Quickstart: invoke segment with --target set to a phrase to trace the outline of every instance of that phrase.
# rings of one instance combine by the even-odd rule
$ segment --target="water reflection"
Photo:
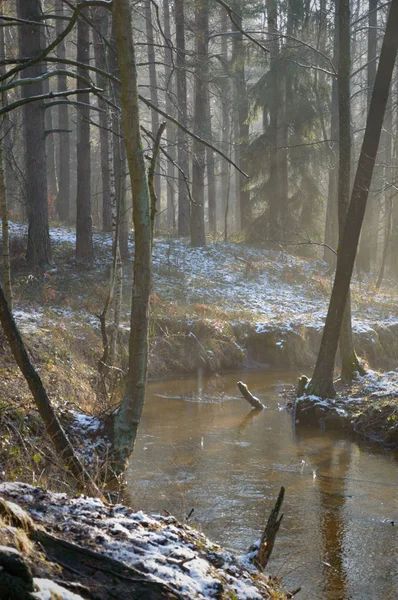
[[[239,373],[210,380],[184,380],[151,384],[135,453],[128,476],[132,504],[155,513],[167,510],[182,518],[194,509],[191,519],[213,538],[235,551],[244,551],[258,538],[281,485],[286,487],[283,524],[279,533],[270,566],[272,572],[283,576],[288,587],[293,588],[302,585],[303,590],[298,597],[304,600],[387,599],[398,598],[397,529],[390,521],[398,523],[397,462],[395,455],[312,429],[293,430],[290,415],[278,407],[284,402],[278,395],[283,383],[295,380],[295,373]],[[236,391],[236,382],[242,378],[267,407],[262,413],[251,412]]]

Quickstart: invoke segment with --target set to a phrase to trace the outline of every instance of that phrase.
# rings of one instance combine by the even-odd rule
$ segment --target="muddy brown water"
[[[358,440],[344,438],[339,434],[315,429],[294,430],[290,413],[281,409],[285,401],[281,394],[286,386],[296,381],[297,373],[268,371],[237,373],[208,378],[201,376],[149,384],[148,394],[135,452],[128,472],[129,496],[134,507],[160,513],[166,510],[183,519],[193,510],[188,522],[200,527],[209,537],[237,553],[243,553],[259,536],[281,486],[285,486],[284,517],[269,566],[270,573],[282,577],[287,590],[302,586],[302,590],[296,597],[302,600],[398,600],[398,454]],[[240,379],[244,380],[267,407],[262,413],[252,413],[249,406],[237,393],[236,382]]]

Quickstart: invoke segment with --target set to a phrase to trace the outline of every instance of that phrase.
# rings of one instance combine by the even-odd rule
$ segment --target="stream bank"
[[[276,581],[257,572],[247,557],[236,558],[209,540],[200,532],[170,516],[159,515],[149,516],[141,511],[135,512],[122,505],[107,505],[97,498],[80,497],[73,498],[63,494],[56,494],[22,483],[0,483],[0,600],[7,600],[166,600],[285,600],[290,597],[280,589]]]

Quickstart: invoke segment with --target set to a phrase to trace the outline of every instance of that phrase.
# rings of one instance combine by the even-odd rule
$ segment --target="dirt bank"
[[[337,396],[332,399],[323,399],[313,396],[302,396],[296,400],[292,395],[290,407],[299,426],[312,426],[317,424],[326,429],[340,429],[357,435],[391,448],[398,448],[398,375],[397,371],[382,373],[369,370],[365,376],[357,378],[351,386],[345,386],[338,382],[336,386]]]

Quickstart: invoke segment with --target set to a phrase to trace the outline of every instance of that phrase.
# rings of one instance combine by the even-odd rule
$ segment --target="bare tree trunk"
[[[102,98],[98,98],[99,115],[100,137],[101,174],[102,186],[102,227],[103,231],[108,232],[112,231],[112,212],[110,186],[109,161],[109,129],[108,108],[105,102]],[[93,31],[94,50],[96,67],[103,70],[107,71],[107,64],[105,42],[109,36],[109,24],[108,11],[97,6],[92,12],[94,23],[96,27]],[[107,79],[97,72],[97,86],[102,89],[106,89],[107,85]]]
[[[385,212],[384,239],[382,256],[379,274],[376,285],[376,290],[380,289],[384,276],[391,239],[392,224],[393,216],[394,178],[390,174],[393,163],[393,130],[392,107],[392,95],[390,92],[389,104],[385,119],[385,162],[387,167],[385,170],[385,185],[386,187],[384,195]]]
[[[368,115],[367,122],[345,226],[341,240],[334,283],[320,348],[313,376],[308,388],[308,392],[322,397],[330,397],[334,395],[333,374],[335,359],[344,311],[346,304],[362,225],[378,147],[394,65],[396,60],[398,47],[398,37],[396,33],[398,26],[398,0],[392,0],[389,13]]]
[[[132,295],[131,324],[129,350],[129,367],[123,401],[114,421],[114,441],[117,454],[117,468],[122,470],[133,449],[144,403],[145,396],[147,369],[149,303],[151,284],[151,235],[150,206],[146,171],[141,141],[137,75],[130,8],[128,0],[114,0],[113,12],[117,51],[121,83],[122,120],[133,198],[133,216],[135,237],[134,276]]]
[[[147,45],[147,52],[149,68],[150,98],[153,105],[158,107],[158,97],[157,82],[155,47],[154,33],[152,19],[151,0],[145,0],[145,15],[146,23]],[[152,132],[153,136],[156,136],[159,128],[159,114],[154,110],[151,111],[152,125]],[[160,174],[158,170],[155,174],[154,182],[156,195],[160,204],[161,198],[161,189]]]
[[[208,191],[208,209],[209,231],[214,234],[216,234],[217,227],[216,216],[216,210],[217,186],[215,172],[215,154],[213,150],[207,147],[206,152],[207,177]],[[206,108],[207,112],[206,121],[206,139],[212,143],[213,139],[211,118],[212,114],[211,107],[211,100],[208,88],[206,91]]]
[[[118,228],[119,232],[118,239],[120,254],[122,260],[127,261],[129,257],[128,239],[129,219],[126,203],[125,168],[125,144],[121,127],[121,123],[120,114],[114,110],[112,111],[113,151],[113,156],[116,204],[116,212],[118,220]],[[116,46],[114,26],[114,21],[112,27],[112,38],[108,56],[109,68],[111,72],[119,76],[119,67]],[[120,105],[120,87],[112,82],[113,97],[115,104]]]
[[[238,117],[238,122],[236,126],[239,132],[234,144],[237,144],[237,152],[238,166],[246,173],[248,169],[247,152],[249,141],[249,127],[248,123],[249,111],[248,97],[245,76],[245,62],[244,53],[243,36],[237,28],[233,25],[232,30],[235,32],[233,38],[233,52],[232,63],[234,75],[234,80]],[[237,173],[236,177],[237,193],[237,201],[239,206],[240,228],[245,229],[249,223],[251,207],[250,204],[250,191],[246,189],[247,185],[247,181],[243,174]],[[236,14],[235,18],[241,28],[242,26],[242,17]]]
[[[270,77],[271,97],[269,111],[269,121],[270,154],[269,177],[268,188],[270,189],[269,200],[268,204],[269,208],[268,238],[273,241],[279,241],[280,235],[280,199],[279,195],[280,187],[279,156],[279,143],[278,136],[279,126],[280,82],[279,41],[276,34],[278,29],[277,20],[277,4],[276,0],[267,0],[267,21],[270,44]]]
[[[195,47],[196,61],[194,91],[194,133],[200,137],[205,137],[206,105],[206,97],[207,93],[206,86],[207,60],[208,38],[208,11],[207,0],[199,0],[195,7]],[[191,244],[196,247],[205,245],[204,205],[205,203],[204,184],[206,155],[206,149],[196,138],[193,143],[192,184],[192,193],[194,201],[191,208]]]
[[[166,91],[165,95],[166,105],[166,113],[175,117],[175,109],[171,97],[173,90],[172,51],[171,40],[170,13],[169,0],[163,0],[164,32],[166,39],[170,41],[170,46],[166,45],[164,49],[165,75],[165,83]],[[175,201],[175,170],[174,166],[170,160],[167,160],[167,227],[174,230],[176,226]],[[168,153],[174,162],[176,159],[175,143],[176,137],[175,129],[172,123],[168,119],[166,129],[168,144]]]
[[[30,361],[29,357],[19,332],[6,301],[2,287],[0,285],[0,321],[9,343],[15,359],[28,384],[34,398],[39,413],[45,424],[47,432],[54,444],[57,451],[66,464],[81,489],[86,489],[92,493],[98,492],[91,480],[84,467],[75,453],[64,431],[52,406],[38,373]]]
[[[221,50],[222,62],[224,69],[224,77],[221,84],[221,101],[222,123],[222,150],[227,156],[230,152],[230,132],[231,128],[230,119],[230,92],[228,46],[228,37],[225,35],[221,37]],[[221,161],[221,201],[219,205],[222,226],[224,220],[228,199],[227,195],[230,187],[229,176],[230,172],[228,163],[223,158]],[[221,20],[221,33],[227,33],[230,27],[230,21],[224,7],[220,7],[221,12],[220,16]]]
[[[3,139],[8,136],[10,132],[6,128],[8,121],[2,120],[0,131],[1,136],[0,151],[0,215],[2,223],[2,277],[5,296],[10,310],[12,310],[13,300],[12,293],[11,272],[9,246],[9,231],[7,187],[6,189],[4,162],[3,157]],[[4,28],[0,27],[0,53],[1,57],[5,57]],[[8,103],[7,91],[2,93],[2,102],[4,106]],[[0,66],[0,72],[2,76],[6,70],[5,66]],[[2,1],[0,1],[0,10],[2,10]]]
[[[358,253],[358,268],[362,271],[369,273],[371,269],[371,263],[376,254],[378,230],[378,200],[377,194],[371,193],[367,206],[361,238]],[[367,104],[369,108],[373,88],[376,74],[377,42],[377,0],[369,0],[368,33],[368,49],[367,60],[368,64],[367,71]]]
[[[56,166],[55,145],[54,133],[51,133],[54,128],[53,121],[52,109],[48,107],[45,111],[46,159],[48,188],[49,202],[50,207],[55,207],[58,194],[58,187],[56,174],[57,170]],[[50,89],[49,81],[47,78],[43,83],[43,93],[49,93]]]
[[[94,259],[92,236],[91,191],[91,163],[90,140],[90,111],[89,106],[90,98],[89,93],[80,94],[79,101],[88,106],[79,106],[78,112],[77,133],[78,137],[77,144],[77,184],[76,207],[77,212],[76,221],[76,259],[80,261],[90,262]],[[88,65],[90,61],[90,53],[89,24],[82,18],[78,19],[77,38],[77,61]],[[78,72],[81,77],[87,77],[87,71],[83,68],[79,68]],[[78,88],[85,88],[84,82],[78,80]],[[82,16],[84,15],[86,11],[82,11]]]
[[[2,146],[0,143],[0,213],[2,225],[2,277],[5,297],[10,311],[13,309],[13,302],[11,278],[10,258],[9,249],[9,233],[8,212],[7,197],[5,183]]]
[[[45,139],[44,106],[43,101],[37,101],[23,105],[23,123],[25,146],[25,155],[26,173],[25,177],[28,218],[28,241],[26,258],[31,267],[46,266],[52,262],[52,257],[49,233]],[[31,24],[20,24],[18,28],[19,34],[19,51],[21,57],[29,57],[39,53],[44,42],[41,25]],[[17,0],[17,16],[25,21],[41,22],[42,15],[40,0]],[[43,82],[36,82],[22,87],[21,94],[24,99],[30,96],[39,96],[43,94]],[[44,63],[38,63],[24,70],[24,77],[37,77],[44,73]]]
[[[58,127],[61,131],[58,135],[58,158],[57,162],[58,172],[58,192],[56,205],[58,215],[61,221],[67,221],[70,217],[70,138],[68,130],[69,128],[69,111],[67,103],[61,103],[58,107]],[[58,75],[58,92],[67,91],[67,79],[66,75]],[[64,39],[57,47],[57,55],[60,60],[66,58],[66,50]],[[55,9],[56,13],[61,18],[64,14],[64,7],[63,0],[55,0]],[[58,36],[63,31],[64,25],[62,18],[56,19],[56,35]],[[58,67],[64,70],[64,63],[59,63]]]
[[[339,122],[339,154],[338,177],[338,205],[339,239],[341,243],[350,199],[351,175],[351,123],[350,78],[351,65],[350,12],[349,0],[338,0],[338,19],[339,53],[338,86]],[[352,331],[350,291],[348,292],[347,301],[343,318],[339,342],[342,365],[341,375],[343,382],[351,382],[355,372],[365,373],[360,365],[354,348]]]
[[[184,0],[175,0],[174,4],[175,10],[176,38],[176,52],[177,56],[176,60],[177,72],[177,95],[179,115],[179,121],[183,126],[187,126],[187,85],[185,67],[186,69],[185,60],[186,53],[185,46],[185,29]],[[178,232],[179,236],[186,237],[190,235],[190,203],[186,187],[186,182],[181,172],[179,172],[178,181]],[[186,136],[180,128],[177,131],[178,153],[178,164],[189,180],[189,168],[187,151],[188,149],[188,144]]]

